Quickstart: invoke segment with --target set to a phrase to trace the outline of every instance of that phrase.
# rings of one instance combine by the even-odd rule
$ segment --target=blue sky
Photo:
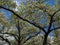
[[[49,2],[51,5],[55,5],[55,4],[54,0],[50,0]]]
[[[48,4],[53,5],[51,6],[55,5],[55,4],[54,0],[49,0]]]
[[[7,11],[3,9],[1,10],[0,10],[2,13],[3,11],[6,16],[8,19],[11,15],[11,12]]]

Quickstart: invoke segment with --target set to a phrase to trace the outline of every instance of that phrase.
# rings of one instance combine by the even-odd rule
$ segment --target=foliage
[[[5,32],[1,33],[5,35],[5,33],[7,33],[8,37],[5,36],[6,39],[4,40],[6,41],[7,38],[8,39],[11,44],[12,42],[12,45],[14,44],[15,45],[21,45],[19,44],[24,45],[47,45],[45,44],[50,43],[50,38],[49,40],[48,35],[51,36],[49,34],[51,31],[60,29],[60,14],[59,16],[60,12],[59,13],[60,9],[59,11],[59,5],[57,5],[58,3],[57,4],[53,6],[49,4],[47,4],[45,3],[49,1],[41,0],[31,0],[24,2],[21,3],[19,7],[17,7],[18,9],[18,11],[13,10],[15,11],[9,10],[13,8],[14,10],[16,7],[15,1],[14,3],[13,1],[15,0],[8,0],[10,1],[6,0],[0,0],[1,1],[0,4],[1,6],[0,7],[13,13],[12,15],[11,13],[11,17],[9,21],[8,19],[6,20],[5,16],[1,16],[5,14],[1,13],[0,15],[1,15],[0,21],[1,20],[2,25],[4,26],[4,30]],[[60,35],[56,32],[58,31],[54,32],[55,36],[54,39],[55,37],[54,42],[54,43],[58,43],[56,42],[60,41],[58,35]],[[9,36],[13,36],[14,38],[13,42],[12,40],[11,42],[8,38]],[[39,35],[40,33],[45,34],[43,36]],[[55,0],[55,2],[59,2],[57,1]],[[5,30],[6,27],[8,29]],[[42,33],[43,30],[44,33]],[[16,43],[16,44],[13,43],[17,42]],[[56,44],[59,45],[59,44],[60,43]],[[4,36],[3,37],[4,39]]]
[[[16,6],[16,2],[13,1],[15,0],[0,0],[0,5],[3,5],[4,6],[12,9],[13,7],[13,9],[16,8],[17,4]]]

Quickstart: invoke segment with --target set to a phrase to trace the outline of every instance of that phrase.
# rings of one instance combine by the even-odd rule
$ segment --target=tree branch
[[[31,24],[40,29],[44,32],[46,33],[45,29],[43,27],[39,26],[32,22],[27,20],[28,19],[25,19],[21,17],[12,10],[4,7],[2,6],[0,6],[0,8],[4,9],[11,12],[12,13],[16,16],[24,21],[25,21]]]
[[[56,27],[58,28],[51,29],[51,31],[55,30],[60,29],[60,27]]]
[[[18,35],[10,33],[9,33],[5,32],[7,33],[0,33],[1,34],[8,34],[12,36],[17,40],[19,39],[15,38],[19,36]]]
[[[39,33],[40,35],[40,30],[39,32],[32,36],[31,35],[22,43],[26,43],[26,41],[27,41],[33,37],[36,37]]]
[[[53,16],[60,11],[60,9],[56,11],[53,13]]]
[[[53,15],[50,16],[50,21],[48,29],[49,31],[52,25],[53,21],[53,19],[54,15],[60,11],[60,10],[58,10],[54,12]],[[56,29],[57,29],[57,28],[56,27]],[[52,28],[52,30],[53,30],[53,29]]]
[[[11,45],[9,41],[7,40],[9,39],[4,39],[1,35],[0,37],[1,39],[5,41],[10,45]]]
[[[50,16],[50,21],[49,25],[48,30],[49,31],[52,25],[53,21],[53,16]]]
[[[60,11],[60,10],[58,10],[54,12],[52,16],[50,16],[50,21],[48,29],[49,31],[52,25],[53,21],[53,19],[54,15]],[[51,30],[58,29],[60,27],[56,28],[55,28]]]

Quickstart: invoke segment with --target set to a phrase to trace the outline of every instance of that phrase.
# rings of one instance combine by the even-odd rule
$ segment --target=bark
[[[45,34],[44,36],[43,45],[46,45],[47,43],[48,34]]]
[[[18,45],[20,45],[20,39],[18,42]]]

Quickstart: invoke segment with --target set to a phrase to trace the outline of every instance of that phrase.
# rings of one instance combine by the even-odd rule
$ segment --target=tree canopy
[[[50,40],[52,39],[48,36],[50,36],[54,38],[52,45],[56,45],[54,44],[60,45],[60,43],[59,40],[60,42],[58,34],[59,36],[60,34],[59,35],[60,30],[60,10],[59,5],[60,7],[59,3],[60,1],[59,0],[55,0],[51,3],[55,3],[51,5],[49,2],[49,0],[26,0],[21,2],[19,6],[16,5],[16,1],[15,3],[14,0],[0,0],[0,9],[5,9],[6,11],[10,11],[11,13],[11,17],[12,18],[8,19],[4,16],[7,16],[2,12],[0,12],[0,19],[1,21],[0,22],[3,28],[1,29],[5,31],[1,32],[3,31],[0,32],[1,36],[0,34],[1,39],[5,41],[10,45],[42,45],[51,44]],[[9,38],[10,37],[11,39],[12,35],[14,40],[9,40],[8,36]],[[52,31],[53,35],[53,36],[50,35]],[[15,10],[17,7],[17,11]],[[5,35],[6,33],[7,35],[7,36]],[[59,43],[57,43],[58,41]]]

